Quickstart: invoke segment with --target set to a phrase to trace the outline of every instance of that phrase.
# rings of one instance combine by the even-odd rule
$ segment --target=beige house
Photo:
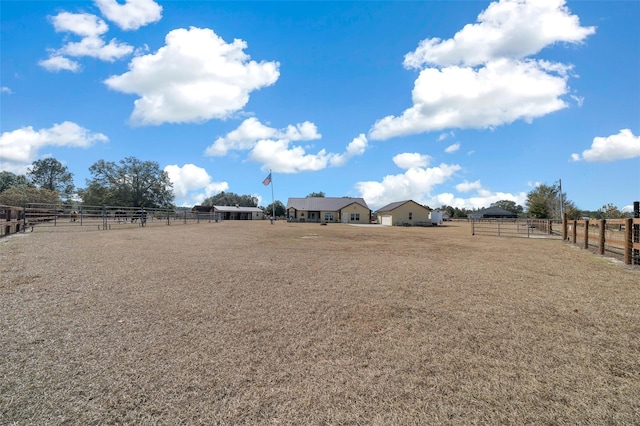
[[[431,221],[429,217],[430,211],[429,209],[412,200],[405,200],[407,201],[402,201],[391,203],[383,207],[376,212],[377,220],[379,224],[391,226],[391,225],[402,226],[431,226]]]
[[[307,197],[305,198],[289,198],[287,204],[287,217],[289,221],[294,222],[342,223],[346,223],[369,224],[371,220],[371,211],[363,198],[337,197]]]

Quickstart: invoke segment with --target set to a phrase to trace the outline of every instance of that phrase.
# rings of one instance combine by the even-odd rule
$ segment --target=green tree
[[[20,207],[27,203],[50,204],[58,204],[60,200],[58,191],[52,191],[47,189],[31,187],[13,187],[0,192],[0,204],[9,206]]]
[[[325,197],[325,193],[321,191],[322,192],[313,192],[307,195],[306,198],[316,197],[320,197],[321,198]]]
[[[73,174],[69,172],[68,168],[54,158],[48,158],[34,161],[28,171],[27,175],[33,184],[40,188],[58,192],[68,196],[72,195],[75,190],[73,182]]]
[[[85,205],[112,205],[136,207],[167,207],[174,201],[174,195],[172,189],[172,184],[167,173],[160,169],[158,162],[142,161],[134,157],[128,157],[117,163],[101,160],[93,164],[89,170],[92,176],[86,189],[78,192]]]
[[[232,192],[226,192],[222,191],[214,196],[208,198],[203,201],[202,205],[209,206],[233,206],[237,205],[241,207],[258,207],[258,198],[250,195],[239,195]]]
[[[581,211],[577,208],[573,202],[569,201],[565,201],[564,210],[564,214],[565,212],[567,216],[567,220],[575,220],[579,219],[583,215]]]
[[[619,210],[616,205],[610,204],[603,205],[598,211],[600,218],[605,219],[619,219],[624,218],[627,216]]]
[[[0,193],[10,188],[24,188],[33,187],[33,184],[29,181],[25,175],[17,175],[11,172],[5,171],[0,171]]]
[[[551,185],[541,184],[527,194],[527,217],[543,219],[561,219],[561,199],[564,205],[573,204],[567,200],[566,194],[560,192],[559,186],[555,184]]]
[[[509,211],[513,213],[519,214],[523,213],[524,209],[523,206],[517,204],[513,201],[509,200],[501,200],[491,204],[492,207],[499,207],[505,210]]]
[[[286,208],[284,204],[280,201],[276,200],[263,209],[264,213],[268,217],[272,215],[274,210],[275,210],[275,217],[282,217],[286,216]]]

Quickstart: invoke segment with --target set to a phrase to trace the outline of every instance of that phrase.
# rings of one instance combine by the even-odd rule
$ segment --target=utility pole
[[[564,216],[564,204],[563,200],[562,183],[560,178],[559,181],[559,185],[560,203],[560,219],[561,221]]]

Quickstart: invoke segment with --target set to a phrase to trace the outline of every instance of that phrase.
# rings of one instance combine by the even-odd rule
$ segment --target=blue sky
[[[263,206],[271,203],[271,188],[261,184],[272,169],[274,198],[282,201],[320,191],[329,196],[363,197],[373,210],[393,201],[411,199],[430,206],[485,207],[504,198],[524,205],[527,193],[538,184],[562,182],[563,190],[580,209],[595,210],[608,202],[625,209],[640,197],[640,1],[565,1],[275,2],[153,1],[149,0],[43,1],[9,1],[1,0],[0,169],[22,174],[34,160],[52,156],[68,166],[78,187],[85,187],[91,165],[100,160],[117,162],[129,156],[156,162],[169,173],[178,205],[191,206],[221,191],[258,196]]]

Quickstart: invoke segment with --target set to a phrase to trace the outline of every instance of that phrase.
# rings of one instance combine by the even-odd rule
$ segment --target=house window
[[[324,218],[325,222],[333,222],[334,218],[333,213],[331,212],[325,212],[325,214]]]
[[[408,216],[409,220],[412,220],[412,212],[409,212],[409,218]]]
[[[358,221],[360,220],[360,216],[359,213],[351,213],[350,218],[351,221]]]

